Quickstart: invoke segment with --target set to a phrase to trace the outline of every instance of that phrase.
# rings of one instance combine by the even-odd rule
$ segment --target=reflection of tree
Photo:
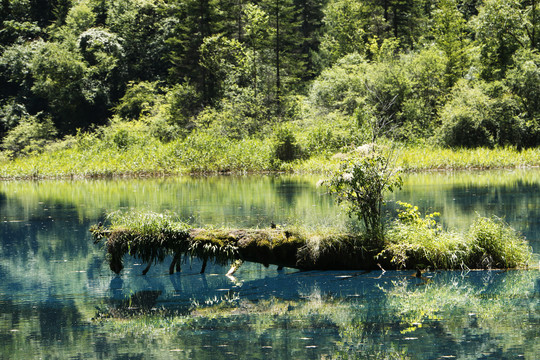
[[[337,211],[331,198],[327,196],[320,196],[316,189],[317,176],[281,176],[182,177],[158,179],[102,180],[70,181],[46,181],[38,184],[31,182],[8,182],[0,183],[0,193],[5,194],[12,204],[21,204],[24,211],[29,212],[31,207],[39,202],[43,202],[48,205],[61,203],[76,210],[79,219],[99,219],[104,213],[121,208],[133,208],[149,210],[158,212],[171,211],[177,214],[183,219],[200,225],[211,224],[225,224],[235,227],[257,226],[263,223],[266,227],[272,222],[287,222],[292,218],[301,222],[317,223],[335,216]]]
[[[147,317],[143,319],[131,318],[129,327],[130,331],[142,332],[150,338],[167,338],[169,342],[190,343],[189,348],[200,357],[210,356],[209,344],[224,343],[239,353],[247,351],[254,356],[270,355],[267,349],[276,349],[271,354],[287,349],[298,354],[297,358],[309,358],[309,354],[300,350],[312,345],[317,347],[313,354],[329,358],[357,358],[408,359],[420,354],[433,358],[444,356],[455,356],[459,358],[471,358],[480,352],[490,356],[512,357],[515,351],[526,356],[533,356],[535,349],[534,339],[538,337],[537,320],[529,309],[537,309],[540,305],[535,288],[538,276],[538,271],[513,271],[509,272],[481,272],[465,275],[455,272],[434,273],[431,282],[425,282],[413,277],[398,275],[395,281],[380,279],[378,287],[366,289],[356,296],[334,296],[326,292],[325,280],[310,288],[298,283],[297,288],[304,295],[290,300],[274,297],[249,300],[238,295],[209,299],[200,303],[187,315],[172,317],[164,321],[149,322]],[[203,336],[192,340],[191,335],[176,336],[187,331],[196,334],[212,333],[213,339]],[[117,332],[126,324],[105,323]],[[258,288],[253,282],[242,286]],[[231,344],[231,332],[236,340]],[[354,284],[362,286],[365,280]]]

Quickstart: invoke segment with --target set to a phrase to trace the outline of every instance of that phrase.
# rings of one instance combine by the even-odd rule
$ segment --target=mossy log
[[[266,266],[273,264],[279,268],[286,267],[308,270],[364,270],[378,268],[374,260],[376,252],[368,250],[361,246],[361,239],[349,234],[309,235],[281,229],[220,229],[216,230],[202,229],[155,231],[148,233],[126,228],[107,229],[100,226],[95,226],[90,229],[96,242],[104,241],[107,249],[109,264],[112,271],[119,274],[123,267],[123,258],[126,253],[150,265],[143,271],[144,275],[152,263],[164,261],[167,256],[172,255],[173,259],[169,269],[170,274],[180,270],[180,259],[182,255],[203,259],[203,272],[208,260],[224,265],[233,263],[232,271],[243,261],[260,263]]]

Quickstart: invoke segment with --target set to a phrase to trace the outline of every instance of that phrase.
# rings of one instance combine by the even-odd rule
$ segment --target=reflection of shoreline
[[[144,327],[146,333],[178,340],[177,335],[191,331],[197,333],[212,332],[213,336],[225,338],[238,332],[251,334],[250,339],[236,340],[247,346],[263,339],[271,346],[279,343],[279,338],[269,338],[269,334],[276,332],[281,336],[298,331],[308,340],[317,335],[323,342],[334,336],[332,352],[351,355],[359,353],[402,354],[396,358],[418,358],[415,354],[429,354],[428,359],[443,356],[473,356],[481,352],[488,356],[513,357],[515,351],[530,357],[535,351],[535,318],[530,316],[530,310],[540,305],[537,271],[475,272],[442,271],[428,274],[433,281],[421,287],[415,286],[419,281],[408,272],[388,271],[377,280],[372,274],[353,274],[346,272],[306,272],[244,282],[231,296],[210,295],[195,302],[191,312],[170,318],[165,331],[159,324],[155,325],[146,317],[140,321],[136,318],[129,320],[131,325],[118,324],[119,328],[136,329]],[[291,346],[302,348],[302,342],[296,343],[291,339]],[[115,322],[108,324],[116,329]],[[427,346],[437,343],[437,347]]]

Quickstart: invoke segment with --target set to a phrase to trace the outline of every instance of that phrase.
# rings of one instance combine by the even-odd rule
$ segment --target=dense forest
[[[53,143],[71,146],[69,140],[91,133],[97,139],[108,139],[119,148],[128,146],[136,131],[164,143],[189,139],[195,146],[199,138],[209,137],[231,143],[251,139],[274,139],[274,157],[282,161],[324,153],[332,154],[346,147],[384,139],[457,148],[510,146],[518,149],[540,146],[540,8],[535,0],[132,0],[0,0],[0,148],[11,158],[41,151]]]

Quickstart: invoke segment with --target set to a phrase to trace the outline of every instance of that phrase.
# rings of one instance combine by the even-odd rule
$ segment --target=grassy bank
[[[263,139],[255,138],[236,141],[225,138],[219,138],[207,133],[195,133],[184,139],[165,143],[141,133],[133,133],[102,138],[95,135],[84,134],[48,146],[42,153],[33,153],[11,159],[8,153],[0,153],[0,179],[30,178],[108,177],[113,176],[152,176],[208,173],[212,174],[234,172],[238,173],[251,172],[281,171],[307,173],[321,173],[335,170],[341,160],[355,149],[349,148],[337,153],[316,153],[308,156],[305,151],[292,160],[279,160],[280,143],[273,138]],[[540,148],[520,150],[511,147],[505,148],[450,149],[422,146],[403,146],[396,151],[396,165],[407,171],[482,169],[528,167],[540,166]]]

